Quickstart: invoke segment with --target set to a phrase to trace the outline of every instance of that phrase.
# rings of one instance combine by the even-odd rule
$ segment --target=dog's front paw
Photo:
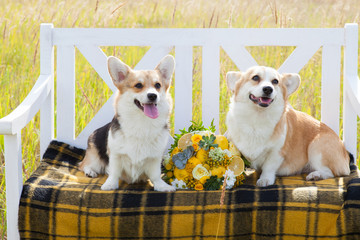
[[[275,182],[275,180],[273,180],[266,178],[262,178],[258,179],[258,180],[256,185],[260,187],[265,187],[271,185],[273,185]]]
[[[119,182],[108,178],[105,183],[101,186],[101,190],[113,190],[118,189],[119,185]]]
[[[161,182],[160,182],[156,184],[154,184],[154,189],[155,191],[168,192],[172,192],[176,191],[176,188],[173,186],[169,185],[163,181]]]
[[[316,171],[309,173],[306,178],[307,182],[308,181],[314,180],[315,181],[323,179],[323,178],[320,171]]]
[[[83,170],[85,174],[87,177],[96,178],[98,175],[96,172],[89,167],[85,166]]]

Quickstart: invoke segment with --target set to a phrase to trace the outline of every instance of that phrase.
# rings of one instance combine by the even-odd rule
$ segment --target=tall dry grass
[[[128,28],[246,28],[317,27],[343,27],[346,22],[359,22],[360,5],[358,0],[266,0],[245,0],[241,1],[229,0],[208,1],[204,0],[137,0],[131,1],[93,0],[89,1],[73,0],[43,0],[39,1],[29,0],[1,0],[0,6],[0,118],[10,113],[28,94],[39,74],[39,23],[50,22],[56,27],[105,27]],[[80,53],[76,51],[76,135],[80,132],[96,113],[112,93]],[[297,94],[290,99],[294,107],[320,119],[321,48],[300,72],[303,82]],[[24,179],[28,178],[39,163],[39,116],[37,115],[22,132]],[[278,68],[294,48],[264,47],[249,47],[248,49],[255,57],[259,64]],[[220,109],[220,132],[227,130],[224,121],[230,94],[225,87],[224,76],[227,71],[237,69],[225,53],[221,50]],[[194,49],[193,70],[193,120],[201,120],[201,113],[198,109],[201,104],[201,47]],[[104,52],[109,55],[115,55],[131,66],[136,65],[148,48],[122,47],[105,47]],[[6,218],[3,142],[4,137],[0,136],[0,238],[6,239]]]

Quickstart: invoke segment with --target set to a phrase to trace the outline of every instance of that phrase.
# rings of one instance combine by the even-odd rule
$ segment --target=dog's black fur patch
[[[109,162],[109,157],[107,153],[108,137],[108,135],[111,128],[112,133],[113,132],[114,132],[121,129],[120,123],[119,123],[118,119],[118,115],[115,115],[111,122],[99,128],[92,133],[88,140],[88,147],[90,146],[90,142],[94,144],[96,149],[98,152],[100,159],[107,165]]]
[[[118,115],[115,115],[112,121],[111,123],[110,121],[110,128],[112,132],[113,133],[114,133],[119,130],[121,129],[120,123],[119,123],[118,119]]]
[[[353,164],[355,164],[355,160],[353,154],[352,155],[349,151],[348,153],[350,158],[350,165]]]

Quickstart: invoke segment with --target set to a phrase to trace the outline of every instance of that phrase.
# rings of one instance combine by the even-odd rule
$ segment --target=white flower
[[[231,189],[234,185],[236,181],[236,177],[233,171],[229,169],[228,169],[223,176],[224,176],[224,179],[226,176],[226,187],[224,188],[228,189]]]
[[[163,159],[163,164],[164,168],[167,164],[169,164],[171,158],[169,154],[168,153],[163,156],[164,161]]]
[[[196,165],[192,172],[193,177],[197,180],[200,180],[202,177],[207,176],[211,176],[210,172],[201,164],[197,164],[199,165]]]
[[[220,161],[224,160],[225,152],[220,147],[216,147],[216,148],[210,150],[208,156],[214,160],[216,161]]]
[[[173,186],[177,189],[187,189],[186,184],[183,180],[179,180],[175,178],[173,182],[171,183],[172,185]]]
[[[223,150],[223,151],[230,159],[232,157],[232,153],[227,149]]]

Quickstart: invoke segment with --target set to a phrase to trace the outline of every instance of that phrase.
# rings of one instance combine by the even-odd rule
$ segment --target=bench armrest
[[[31,91],[18,107],[14,110],[8,115],[0,119],[0,134],[12,135],[17,133],[28,124],[29,121],[33,119],[33,118],[40,109],[42,105],[49,93],[51,89],[53,84],[51,75],[40,75]]]

